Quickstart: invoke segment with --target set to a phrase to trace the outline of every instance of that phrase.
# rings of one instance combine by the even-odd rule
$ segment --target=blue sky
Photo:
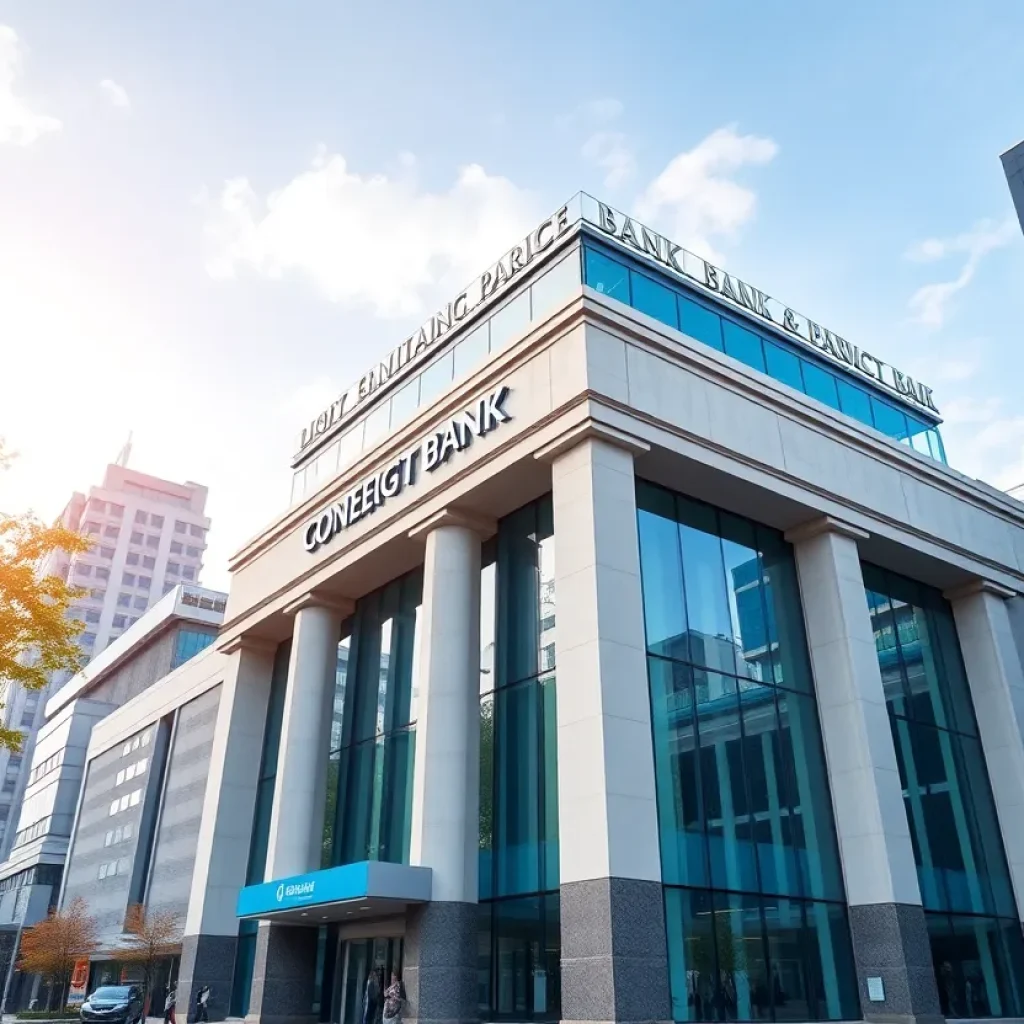
[[[304,419],[550,210],[580,187],[645,216],[664,232],[929,383],[948,422],[944,432],[954,467],[1004,486],[1024,481],[1024,415],[1016,408],[1024,309],[1024,238],[1015,223],[998,155],[1024,135],[1024,8],[1017,2],[801,2],[477,3],[220,2],[44,4],[24,0],[0,5],[0,433],[22,456],[0,482],[0,507],[54,515],[72,490],[94,482],[132,428],[138,469],[209,484],[214,521],[206,580],[223,586],[227,556],[288,503],[288,456]]]

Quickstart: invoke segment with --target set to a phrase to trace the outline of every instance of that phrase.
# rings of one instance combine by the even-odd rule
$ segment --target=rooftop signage
[[[866,378],[897,396],[933,414],[938,414],[931,388],[788,307],[758,289],[684,249],[635,220],[605,204],[595,200],[596,215],[587,210],[591,203],[584,203],[583,218],[604,233],[690,284],[694,283],[735,307],[760,318],[809,345],[831,361]]]
[[[427,360],[450,333],[472,314],[497,300],[521,272],[550,250],[558,240],[569,231],[576,218],[570,220],[568,203],[533,230],[506,254],[383,359],[367,371],[357,382],[312,420],[301,432],[299,458],[313,444],[357,413],[365,403],[382,389],[409,375],[413,368]]]
[[[307,522],[303,531],[303,546],[307,552],[314,553],[348,527],[371,514],[404,489],[417,483],[421,470],[430,473],[446,463],[451,456],[468,448],[476,437],[482,437],[512,418],[503,406],[511,390],[503,385],[449,420],[447,424],[395,459],[377,473],[368,477]]]

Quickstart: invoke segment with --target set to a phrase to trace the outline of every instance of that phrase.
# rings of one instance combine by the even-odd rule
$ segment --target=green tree
[[[81,664],[81,651],[76,641],[83,624],[67,617],[68,607],[82,593],[58,576],[40,574],[39,569],[44,559],[60,550],[71,554],[87,550],[90,544],[87,539],[59,525],[47,526],[31,515],[14,516],[0,512],[0,690],[16,683],[29,690],[37,690],[46,685],[52,673],[62,670],[77,671]],[[22,736],[19,730],[0,727],[0,745],[17,752],[21,748]],[[14,457],[0,437],[0,471],[8,468]]]

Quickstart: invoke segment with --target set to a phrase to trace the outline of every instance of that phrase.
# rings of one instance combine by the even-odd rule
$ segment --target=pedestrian
[[[405,999],[402,984],[397,971],[392,971],[391,978],[391,983],[386,990],[384,999],[383,1020],[384,1024],[400,1024]]]
[[[204,1024],[209,1021],[208,1010],[208,1005],[210,994],[210,990],[209,986],[204,984],[200,988],[196,996],[195,1019],[196,1024]]]
[[[363,1010],[362,1020],[363,1024],[374,1024],[380,997],[380,988],[376,971],[369,970],[364,991]]]
[[[164,1003],[164,1024],[176,1024],[175,1008],[176,998],[176,991],[173,985],[168,990]]]

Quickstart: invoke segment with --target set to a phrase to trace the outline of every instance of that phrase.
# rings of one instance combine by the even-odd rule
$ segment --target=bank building
[[[368,975],[402,977],[410,1022],[887,1021],[1024,1016],[1024,669],[1024,505],[946,465],[936,396],[862,339],[848,339],[587,195],[576,195],[301,430],[290,507],[234,557],[224,621],[216,641],[178,672],[211,690],[209,758],[181,946],[179,1008],[209,984],[213,1017],[362,1024]],[[124,707],[103,724],[116,753],[122,741]]]

